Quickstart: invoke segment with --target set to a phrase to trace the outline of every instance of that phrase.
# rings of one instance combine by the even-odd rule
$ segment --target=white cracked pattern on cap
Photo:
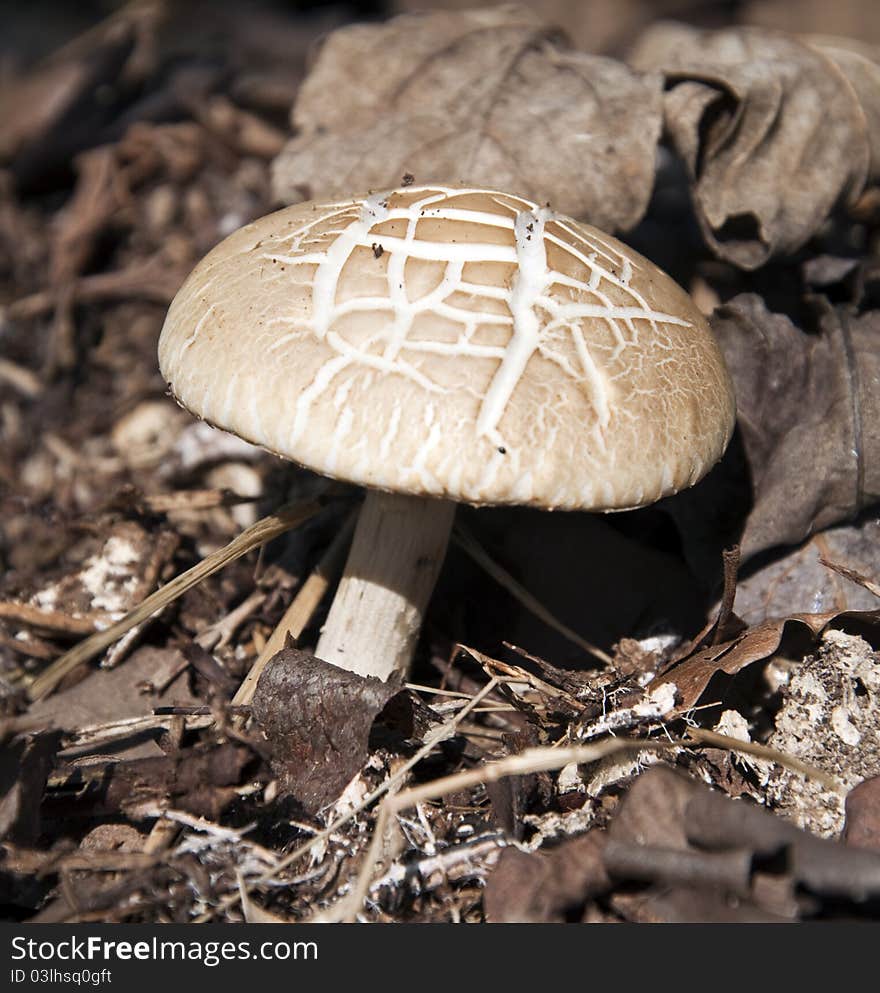
[[[172,303],[159,342],[160,368],[180,403],[207,421],[326,475],[371,487],[482,504],[516,503],[567,509],[616,509],[646,504],[696,482],[723,453],[734,424],[733,392],[721,354],[703,317],[687,294],[656,266],[610,236],[516,196],[497,191],[441,186],[410,187],[328,204],[301,203],[263,218],[228,237],[198,265]]]

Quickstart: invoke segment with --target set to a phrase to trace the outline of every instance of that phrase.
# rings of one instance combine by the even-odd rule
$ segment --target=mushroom
[[[345,572],[316,649],[317,656],[347,670],[384,679],[408,670],[423,616],[443,560],[457,501],[477,505],[519,504],[551,509],[607,511],[640,507],[696,483],[723,454],[736,418],[731,382],[708,325],[689,296],[655,265],[609,235],[510,193],[458,186],[410,186],[329,203],[304,202],[273,213],[231,234],[197,266],[171,304],[158,347],[161,370],[179,403],[200,417],[316,472],[367,487]]]

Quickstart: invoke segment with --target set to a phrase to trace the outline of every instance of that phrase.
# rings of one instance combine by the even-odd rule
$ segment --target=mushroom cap
[[[641,506],[695,483],[720,458],[733,430],[735,409],[732,385],[710,327],[689,296],[656,266],[611,236],[517,196],[494,190],[418,185],[329,203],[300,203],[257,220],[229,236],[200,262],[172,302],[160,337],[160,369],[179,402],[199,417],[317,472],[372,488],[480,504],[524,504],[548,508],[607,510]]]

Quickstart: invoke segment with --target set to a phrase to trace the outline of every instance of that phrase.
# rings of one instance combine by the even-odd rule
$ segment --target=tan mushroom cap
[[[481,504],[522,504],[553,508],[607,510],[644,505],[695,483],[721,457],[733,429],[735,411],[731,382],[708,325],[688,295],[662,271],[613,237],[514,195],[490,190],[438,186],[408,187],[333,203],[302,203],[266,216],[229,236],[196,267],[172,303],[158,345],[161,370],[180,403],[201,418],[320,473],[373,488]]]

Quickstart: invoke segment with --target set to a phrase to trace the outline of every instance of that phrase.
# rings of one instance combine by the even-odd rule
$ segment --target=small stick
[[[489,556],[473,535],[459,524],[454,528],[453,539],[472,559],[513,596],[530,612],[540,620],[574,644],[606,665],[613,665],[613,659],[605,652],[585,639],[558,619],[539,601],[512,576]]]
[[[13,601],[0,601],[0,619],[11,621],[60,634],[81,635],[92,634],[106,619],[106,615],[94,613],[84,616],[72,616],[60,611],[44,610],[32,604],[20,603]]]
[[[258,521],[235,538],[230,543],[207,557],[146,598],[118,622],[88,638],[63,655],[45,670],[31,685],[27,694],[34,701],[49,694],[67,674],[94,657],[133,627],[150,617],[206,578],[253,549],[261,546],[284,532],[296,527],[316,514],[321,508],[315,502],[303,503],[286,504],[274,513]]]
[[[150,511],[157,513],[166,513],[178,511],[195,511],[257,502],[263,498],[262,493],[252,496],[240,494],[228,489],[194,489],[162,494],[140,495],[137,501]]]

